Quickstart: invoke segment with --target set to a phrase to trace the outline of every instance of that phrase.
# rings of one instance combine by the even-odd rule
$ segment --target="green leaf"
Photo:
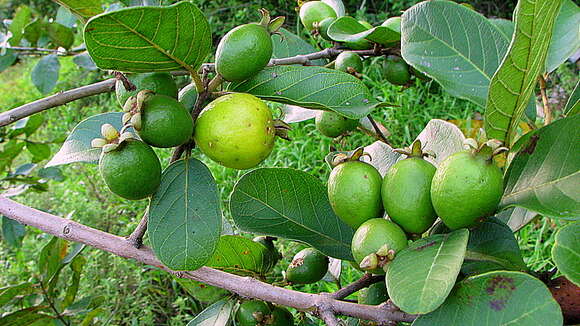
[[[31,75],[32,81],[36,88],[43,94],[47,94],[51,92],[55,87],[59,77],[60,64],[58,58],[57,54],[51,54],[43,57],[36,65],[33,69]]]
[[[403,58],[412,66],[436,80],[443,88],[454,96],[468,100],[483,107],[486,103],[489,84],[492,77],[499,66],[508,48],[510,39],[506,37],[503,30],[498,28],[482,15],[462,5],[449,1],[435,0],[422,2],[410,8],[402,15],[401,30],[402,37],[401,46]]]
[[[284,168],[260,168],[252,171],[244,175],[236,184],[230,198],[230,210],[235,223],[239,228],[248,232],[270,235],[303,242],[316,248],[326,255],[345,260],[353,260],[350,247],[354,231],[335,215],[328,200],[326,187],[315,177],[305,172],[297,170]]]
[[[24,133],[28,136],[32,135],[44,122],[44,117],[41,115],[33,115],[31,116],[26,118],[26,123],[24,127],[23,128]]]
[[[580,49],[580,32],[579,28],[580,24],[580,7],[571,0],[563,0],[560,10],[555,22],[552,34],[552,38],[550,44],[546,61],[546,72],[550,73]]]
[[[274,66],[266,68],[248,80],[230,85],[230,91],[249,93],[264,99],[309,108],[331,110],[350,118],[358,119],[367,115],[376,107],[380,105],[374,98],[364,83],[352,75],[337,70],[313,66]]]
[[[567,116],[571,116],[580,113],[580,81],[578,81],[572,93],[568,99],[568,100],[565,107],[564,112]]]
[[[569,280],[578,286],[580,286],[580,222],[576,222],[567,225],[558,231],[555,238],[555,242],[552,251],[552,257],[559,271]]]
[[[272,58],[285,58],[303,54],[309,54],[317,51],[314,47],[295,34],[292,33],[286,29],[282,28],[278,31],[283,35],[276,34],[272,35],[273,51]],[[321,59],[309,61],[311,65],[324,65],[325,61]]]
[[[580,183],[580,131],[580,115],[576,115],[555,122],[536,131],[523,145],[512,161],[505,176],[505,191],[499,207],[520,206],[547,216],[558,218],[580,218],[580,193],[577,188]]]
[[[21,5],[21,6],[17,8],[11,23],[8,29],[12,34],[12,36],[9,40],[10,45],[15,46],[19,46],[21,40],[23,36],[23,32],[26,25],[31,21],[32,13],[29,7],[25,5]]]
[[[8,303],[13,299],[18,296],[28,295],[34,291],[34,287],[32,283],[27,282],[19,284],[7,286],[0,289],[0,308]]]
[[[217,248],[220,234],[222,217],[220,209],[219,193],[214,179],[208,168],[201,161],[191,158],[177,161],[172,164],[163,172],[161,182],[157,192],[153,194],[149,208],[148,232],[153,250],[161,262],[173,270],[194,270],[206,264],[212,256]]]
[[[435,325],[458,326],[495,326],[499,325],[522,326],[538,325],[547,326],[563,326],[562,314],[559,305],[553,298],[547,287],[539,280],[527,274],[519,272],[499,271],[475,276],[467,279],[459,283],[443,305],[437,310],[429,314],[421,316],[411,325],[416,326],[430,326]]]
[[[82,53],[74,56],[73,58],[73,62],[78,66],[82,68],[91,71],[99,70],[95,64],[88,53],[86,51]]]
[[[211,50],[211,36],[208,22],[201,11],[189,1],[183,1],[169,7],[133,7],[98,15],[89,20],[84,31],[84,37],[87,49],[97,66],[102,69],[130,72],[170,71],[185,69],[193,73],[197,70],[204,61]]]
[[[399,32],[384,26],[379,26],[368,29],[353,17],[345,16],[339,18],[330,25],[328,32],[329,37],[336,41],[343,42],[356,42],[364,39],[383,45],[391,45],[400,40],[401,36]]]
[[[85,21],[89,18],[103,12],[101,0],[54,0],[61,5],[67,8],[78,17],[83,21]]]
[[[16,140],[11,140],[8,142],[3,144],[2,150],[0,152],[0,172],[1,172],[11,165],[13,160],[19,155],[25,146],[25,142],[20,142]]]
[[[425,158],[428,161],[437,166],[449,156],[457,152],[464,150],[463,144],[465,137],[460,129],[455,125],[446,121],[438,119],[431,119],[418,136],[417,139],[421,141],[423,151],[429,153],[429,152],[435,154],[434,158],[430,156]]]
[[[83,162],[94,163],[98,162],[101,153],[101,149],[91,147],[91,141],[95,138],[101,138],[101,126],[106,123],[112,124],[116,128],[120,130],[122,126],[122,112],[110,112],[106,113],[100,114],[88,118],[79,123],[72,131],[67,138],[60,149],[46,165],[48,167],[79,162]]]
[[[57,14],[55,20],[58,23],[69,28],[74,28],[76,24],[77,18],[69,9],[63,6],[60,6],[57,11]]]
[[[515,27],[514,23],[510,20],[498,18],[490,18],[489,20],[503,35],[505,39],[510,40],[511,40],[512,37],[515,29]]]
[[[21,224],[16,221],[0,215],[2,218],[2,238],[9,246],[13,248],[17,248],[21,247],[23,239],[26,233],[25,226]]]
[[[203,303],[213,303],[224,297],[230,293],[228,291],[214,286],[212,286],[190,279],[174,278],[193,298]]]
[[[226,326],[230,324],[230,319],[235,305],[235,301],[230,299],[223,299],[213,304],[201,312],[192,320],[186,326]]]
[[[106,301],[105,296],[88,296],[78,300],[74,303],[66,308],[63,312],[64,315],[78,315],[83,313],[87,313],[93,310],[99,306]]]
[[[68,250],[68,246],[65,240],[58,238],[53,236],[51,239],[41,250],[38,262],[38,268],[40,272],[41,276],[42,282],[48,282],[52,279],[59,273],[62,268],[62,261],[66,255]]]
[[[341,17],[345,15],[346,13],[345,5],[344,4],[342,0],[323,0],[321,1],[332,7],[335,11],[337,15],[337,17]]]
[[[74,36],[73,32],[70,28],[60,24],[61,23],[54,22],[44,25],[47,29],[49,37],[52,43],[58,46],[63,48],[68,49],[73,45],[74,41]]]
[[[441,305],[452,290],[462,265],[470,231],[466,229],[461,229],[448,234],[439,234],[418,240],[409,245],[409,247],[396,254],[395,258],[389,265],[386,276],[386,283],[389,296],[395,305],[405,312],[423,314],[433,311]]]
[[[515,34],[507,54],[504,60],[492,79],[490,84],[485,115],[485,130],[488,138],[500,140],[509,145],[511,144],[513,135],[534,91],[538,76],[544,72],[547,53],[556,16],[563,1],[539,0],[534,2],[524,1],[518,2],[515,19]]]
[[[82,256],[76,256],[72,261],[70,265],[72,272],[71,279],[66,290],[65,297],[63,300],[62,305],[63,307],[67,307],[73,303],[77,295],[80,283],[80,279],[84,265],[86,264],[86,259]]]
[[[269,266],[271,260],[268,258],[269,250],[263,245],[241,236],[228,235],[221,236],[216,250],[212,258],[208,261],[207,266],[235,274],[242,275],[262,275],[269,271],[272,266]]]
[[[506,224],[495,218],[491,218],[470,231],[466,257],[462,267],[461,272],[466,275],[473,275],[495,270],[503,270],[526,271],[527,269],[522,257],[518,243],[512,231]]]
[[[510,207],[499,212],[496,216],[498,219],[508,225],[512,231],[512,232],[516,232],[533,220],[538,215],[536,212],[530,211],[522,207]]]
[[[15,51],[11,49],[5,49],[5,52],[0,51],[0,72],[4,71],[5,70],[16,62],[17,57],[18,57]]]
[[[26,143],[26,147],[32,156],[32,162],[36,163],[44,160],[50,158],[51,152],[50,147],[48,144],[38,143],[27,141]]]
[[[43,306],[35,306],[24,309],[5,315],[0,318],[0,325],[5,326],[25,326],[42,321],[48,323],[55,318],[45,314],[37,312],[48,308]]]
[[[27,25],[25,26],[24,31],[23,37],[31,43],[31,45],[35,46],[40,38],[43,34],[45,31],[45,22],[41,19],[37,18]]]

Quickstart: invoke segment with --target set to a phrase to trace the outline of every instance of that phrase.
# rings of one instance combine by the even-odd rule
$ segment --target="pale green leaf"
[[[485,130],[488,138],[497,139],[511,145],[513,135],[534,91],[538,76],[544,72],[547,53],[555,20],[561,5],[563,1],[545,0],[538,0],[534,2],[526,1],[520,1],[516,10],[515,25],[515,34],[507,54],[500,67],[493,77],[490,84],[485,115]]]
[[[561,8],[555,22],[553,32],[552,39],[550,44],[546,61],[546,72],[551,72],[577,51],[580,50],[580,7],[571,0],[563,0]]]
[[[241,275],[256,275],[265,274],[271,267],[271,261],[268,256],[269,250],[263,245],[250,239],[241,236],[229,235],[223,235],[220,238],[216,251],[206,265],[210,267],[225,271],[231,273]]]
[[[383,45],[391,45],[394,43],[399,41],[401,37],[400,33],[384,26],[379,26],[368,29],[353,17],[345,16],[339,18],[334,22],[331,25],[328,30],[329,37],[336,41],[343,42],[356,42],[364,39]]]
[[[559,271],[569,280],[578,286],[580,286],[580,222],[575,222],[560,229],[556,235],[554,245],[552,249],[552,257]]]
[[[25,26],[31,22],[32,13],[29,7],[25,5],[21,5],[21,6],[17,8],[11,23],[8,29],[12,34],[12,36],[9,40],[10,45],[15,46],[19,46],[23,36]]]
[[[538,214],[535,212],[526,209],[522,207],[510,207],[499,212],[496,216],[497,218],[508,225],[513,232],[516,232],[533,220]]]
[[[231,324],[230,319],[235,305],[235,301],[230,299],[223,299],[211,305],[201,312],[192,320],[186,326],[226,326]]]
[[[57,54],[51,54],[46,56],[45,56],[36,64],[31,73],[31,78],[33,83],[38,90],[43,94],[47,94],[51,92],[55,87],[59,77],[60,63]]]
[[[580,113],[580,81],[578,81],[572,93],[569,97],[565,107],[564,111],[567,116],[571,116]]]
[[[101,0],[54,0],[68,9],[82,20],[85,21],[89,18],[93,16],[97,15],[103,12]]]

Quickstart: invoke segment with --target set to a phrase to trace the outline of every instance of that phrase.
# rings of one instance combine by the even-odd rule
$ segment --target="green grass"
[[[87,262],[81,283],[80,296],[101,296],[105,297],[98,325],[183,325],[202,308],[166,273],[90,248],[85,251]],[[119,235],[128,235],[136,226],[147,203],[143,201],[135,202],[120,199],[109,192],[100,177],[96,165],[75,164],[62,167],[66,180],[60,183],[50,181],[50,192],[30,193],[16,198],[20,202]],[[444,92],[434,83],[419,82],[407,89],[391,85],[380,77],[380,61],[374,59],[367,64],[365,81],[378,98],[396,105],[373,113],[375,119],[385,125],[390,133],[389,140],[396,147],[409,145],[431,118],[463,120],[471,119],[480,108],[468,102],[454,98]],[[290,133],[291,141],[278,140],[274,152],[261,166],[289,167],[305,171],[325,182],[330,170],[324,162],[324,157],[331,149],[348,150],[376,141],[371,137],[358,132],[338,142],[317,134],[312,120],[294,124]],[[79,121],[97,113],[120,110],[112,94],[102,94],[44,112],[45,124],[35,136],[37,140],[62,140]],[[4,267],[0,277],[0,287],[35,277],[37,273],[36,258],[49,237],[29,227],[21,250],[15,252],[0,242],[0,264]],[[525,227],[517,236],[527,264],[535,271],[551,269],[550,251],[555,231],[550,220],[542,219]],[[0,75],[0,112],[42,97],[32,84],[28,76],[35,62],[31,60],[12,67]],[[225,215],[229,216],[227,199],[235,183],[245,172],[224,168],[212,162],[195,150],[192,155],[207,163],[219,186]],[[69,58],[64,58],[57,91],[100,80],[102,76],[96,73],[79,72]],[[275,270],[274,279],[280,282],[282,273],[293,255],[304,246],[288,241],[279,241],[280,250],[286,258]],[[320,282],[316,284],[294,287],[298,289],[311,292],[328,292],[338,289],[334,283]],[[350,283],[362,274],[352,268],[345,268],[342,279],[343,284]],[[170,155],[170,150],[157,150],[160,157],[166,165]],[[20,164],[30,159],[26,153],[17,159]],[[59,145],[53,145],[53,154]]]

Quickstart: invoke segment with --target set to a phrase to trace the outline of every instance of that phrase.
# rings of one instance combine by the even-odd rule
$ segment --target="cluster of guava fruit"
[[[421,148],[421,142],[416,140],[410,149],[396,150],[407,156],[390,167],[383,178],[374,166],[360,160],[364,155],[361,148],[350,155],[338,154],[333,161],[334,167],[328,179],[328,195],[331,206],[337,216],[356,231],[353,237],[351,249],[357,268],[376,274],[383,274],[397,253],[406,248],[409,240],[420,238],[431,228],[439,216],[444,225],[451,230],[474,227],[486,217],[495,212],[503,193],[503,174],[493,161],[493,156],[504,150],[497,142],[489,141],[479,146],[471,140],[466,141],[473,148],[453,154],[442,161],[438,168],[426,160]]]

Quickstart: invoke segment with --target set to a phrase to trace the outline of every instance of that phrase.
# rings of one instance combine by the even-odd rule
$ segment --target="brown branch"
[[[379,138],[380,140],[389,145],[391,145],[390,144],[386,137],[380,129],[370,114],[366,116],[367,117],[371,124],[375,132]]]
[[[174,271],[162,265],[149,248],[145,247],[138,249],[134,247],[122,237],[91,228],[82,224],[25,206],[0,195],[0,214],[19,222],[39,229],[47,233],[70,241],[79,242],[98,249],[106,251],[121,257],[133,259],[139,262],[160,268],[178,277],[192,279],[236,293],[242,296],[250,297],[306,311],[321,311],[320,308],[328,309],[338,314],[384,323],[391,321],[402,321],[411,322],[418,316],[405,313],[398,310],[386,309],[382,306],[370,306],[335,300],[324,294],[310,294],[274,286],[249,277],[238,276],[207,267],[202,267],[194,271]]]
[[[373,284],[384,280],[384,275],[373,275],[369,273],[365,273],[360,279],[337,291],[329,295],[334,299],[338,300],[343,299],[351,294],[356,292]]]
[[[553,119],[553,116],[551,107],[550,107],[546,91],[546,80],[544,76],[540,75],[538,78],[539,82],[542,101],[543,106],[544,118],[544,125],[547,125],[551,123]]]
[[[148,212],[146,211],[141,219],[140,223],[138,225],[132,233],[127,237],[127,241],[133,246],[136,248],[140,248],[143,244],[142,240],[145,233],[147,229],[148,219]]]
[[[324,310],[319,313],[319,317],[324,321],[326,325],[331,326],[340,326],[340,323],[338,319],[334,313],[332,311],[328,310]]]

